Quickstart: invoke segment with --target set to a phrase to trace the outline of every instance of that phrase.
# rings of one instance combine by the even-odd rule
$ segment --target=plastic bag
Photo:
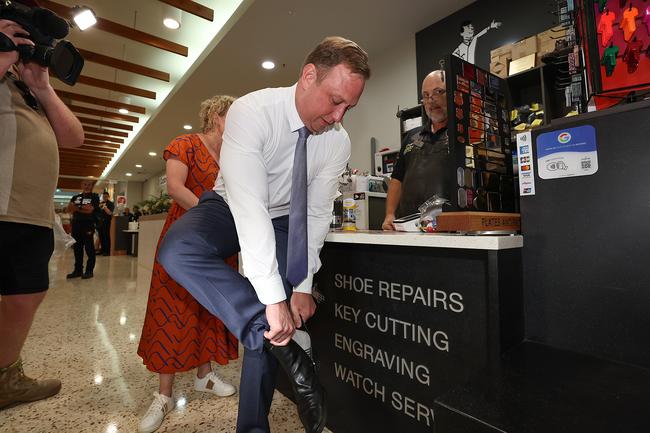
[[[433,232],[436,227],[436,216],[442,213],[442,209],[443,205],[448,204],[450,200],[434,195],[418,207],[420,214],[420,230],[427,232]]]
[[[56,213],[54,222],[53,227],[55,246],[55,253],[59,253],[63,252],[68,248],[72,246],[76,241],[70,234],[66,233],[63,227],[60,216]]]

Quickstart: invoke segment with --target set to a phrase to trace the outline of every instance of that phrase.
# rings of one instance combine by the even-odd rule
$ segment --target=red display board
[[[587,55],[592,94],[625,97],[630,91],[650,88],[650,60],[648,48],[650,44],[650,3],[640,0],[622,2],[618,0],[609,0],[605,2],[587,0],[581,2],[584,8],[585,15],[582,24],[584,47]],[[611,46],[618,47],[615,66],[609,75],[606,67],[602,62],[605,50]],[[640,48],[637,67],[628,65],[629,54],[625,55],[627,49],[634,44]],[[600,100],[598,105],[611,105],[617,99],[610,99],[610,103]],[[605,9],[601,11],[601,4],[605,4]],[[635,8],[637,12],[636,16],[632,16]]]

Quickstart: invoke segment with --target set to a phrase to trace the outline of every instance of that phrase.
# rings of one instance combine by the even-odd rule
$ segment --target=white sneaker
[[[154,432],[159,428],[167,414],[174,409],[175,403],[173,398],[155,392],[153,393],[154,399],[139,425],[138,431],[141,433],[150,433]]]
[[[196,391],[209,392],[222,397],[229,396],[235,394],[236,390],[235,386],[232,385],[223,380],[218,374],[211,370],[204,378],[195,377],[194,387]]]

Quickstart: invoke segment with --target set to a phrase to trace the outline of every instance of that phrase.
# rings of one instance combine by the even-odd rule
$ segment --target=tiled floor
[[[51,289],[40,308],[23,352],[26,373],[33,377],[49,377],[62,379],[63,385],[61,393],[47,400],[19,406],[0,412],[0,432],[5,433],[69,433],[92,432],[103,433],[136,432],[139,419],[151,402],[151,393],[157,389],[157,377],[146,370],[136,352],[145,310],[150,274],[145,268],[138,268],[136,259],[128,256],[98,257],[94,279],[66,281],[65,276],[72,268],[72,252],[68,251],[51,260]],[[204,395],[193,390],[193,372],[177,375],[175,390],[179,407],[166,418],[159,432],[235,432],[238,395],[225,398]],[[276,392],[270,418],[272,433],[303,433],[294,405],[282,395]],[[234,384],[239,384],[240,359],[224,367],[217,367],[219,372]]]

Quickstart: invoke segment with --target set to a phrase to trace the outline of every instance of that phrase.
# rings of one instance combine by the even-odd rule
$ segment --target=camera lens
[[[60,41],[52,51],[51,58],[50,67],[58,78],[62,80],[65,84],[73,85],[75,84],[80,74],[84,64],[83,58],[72,44],[67,41]]]

